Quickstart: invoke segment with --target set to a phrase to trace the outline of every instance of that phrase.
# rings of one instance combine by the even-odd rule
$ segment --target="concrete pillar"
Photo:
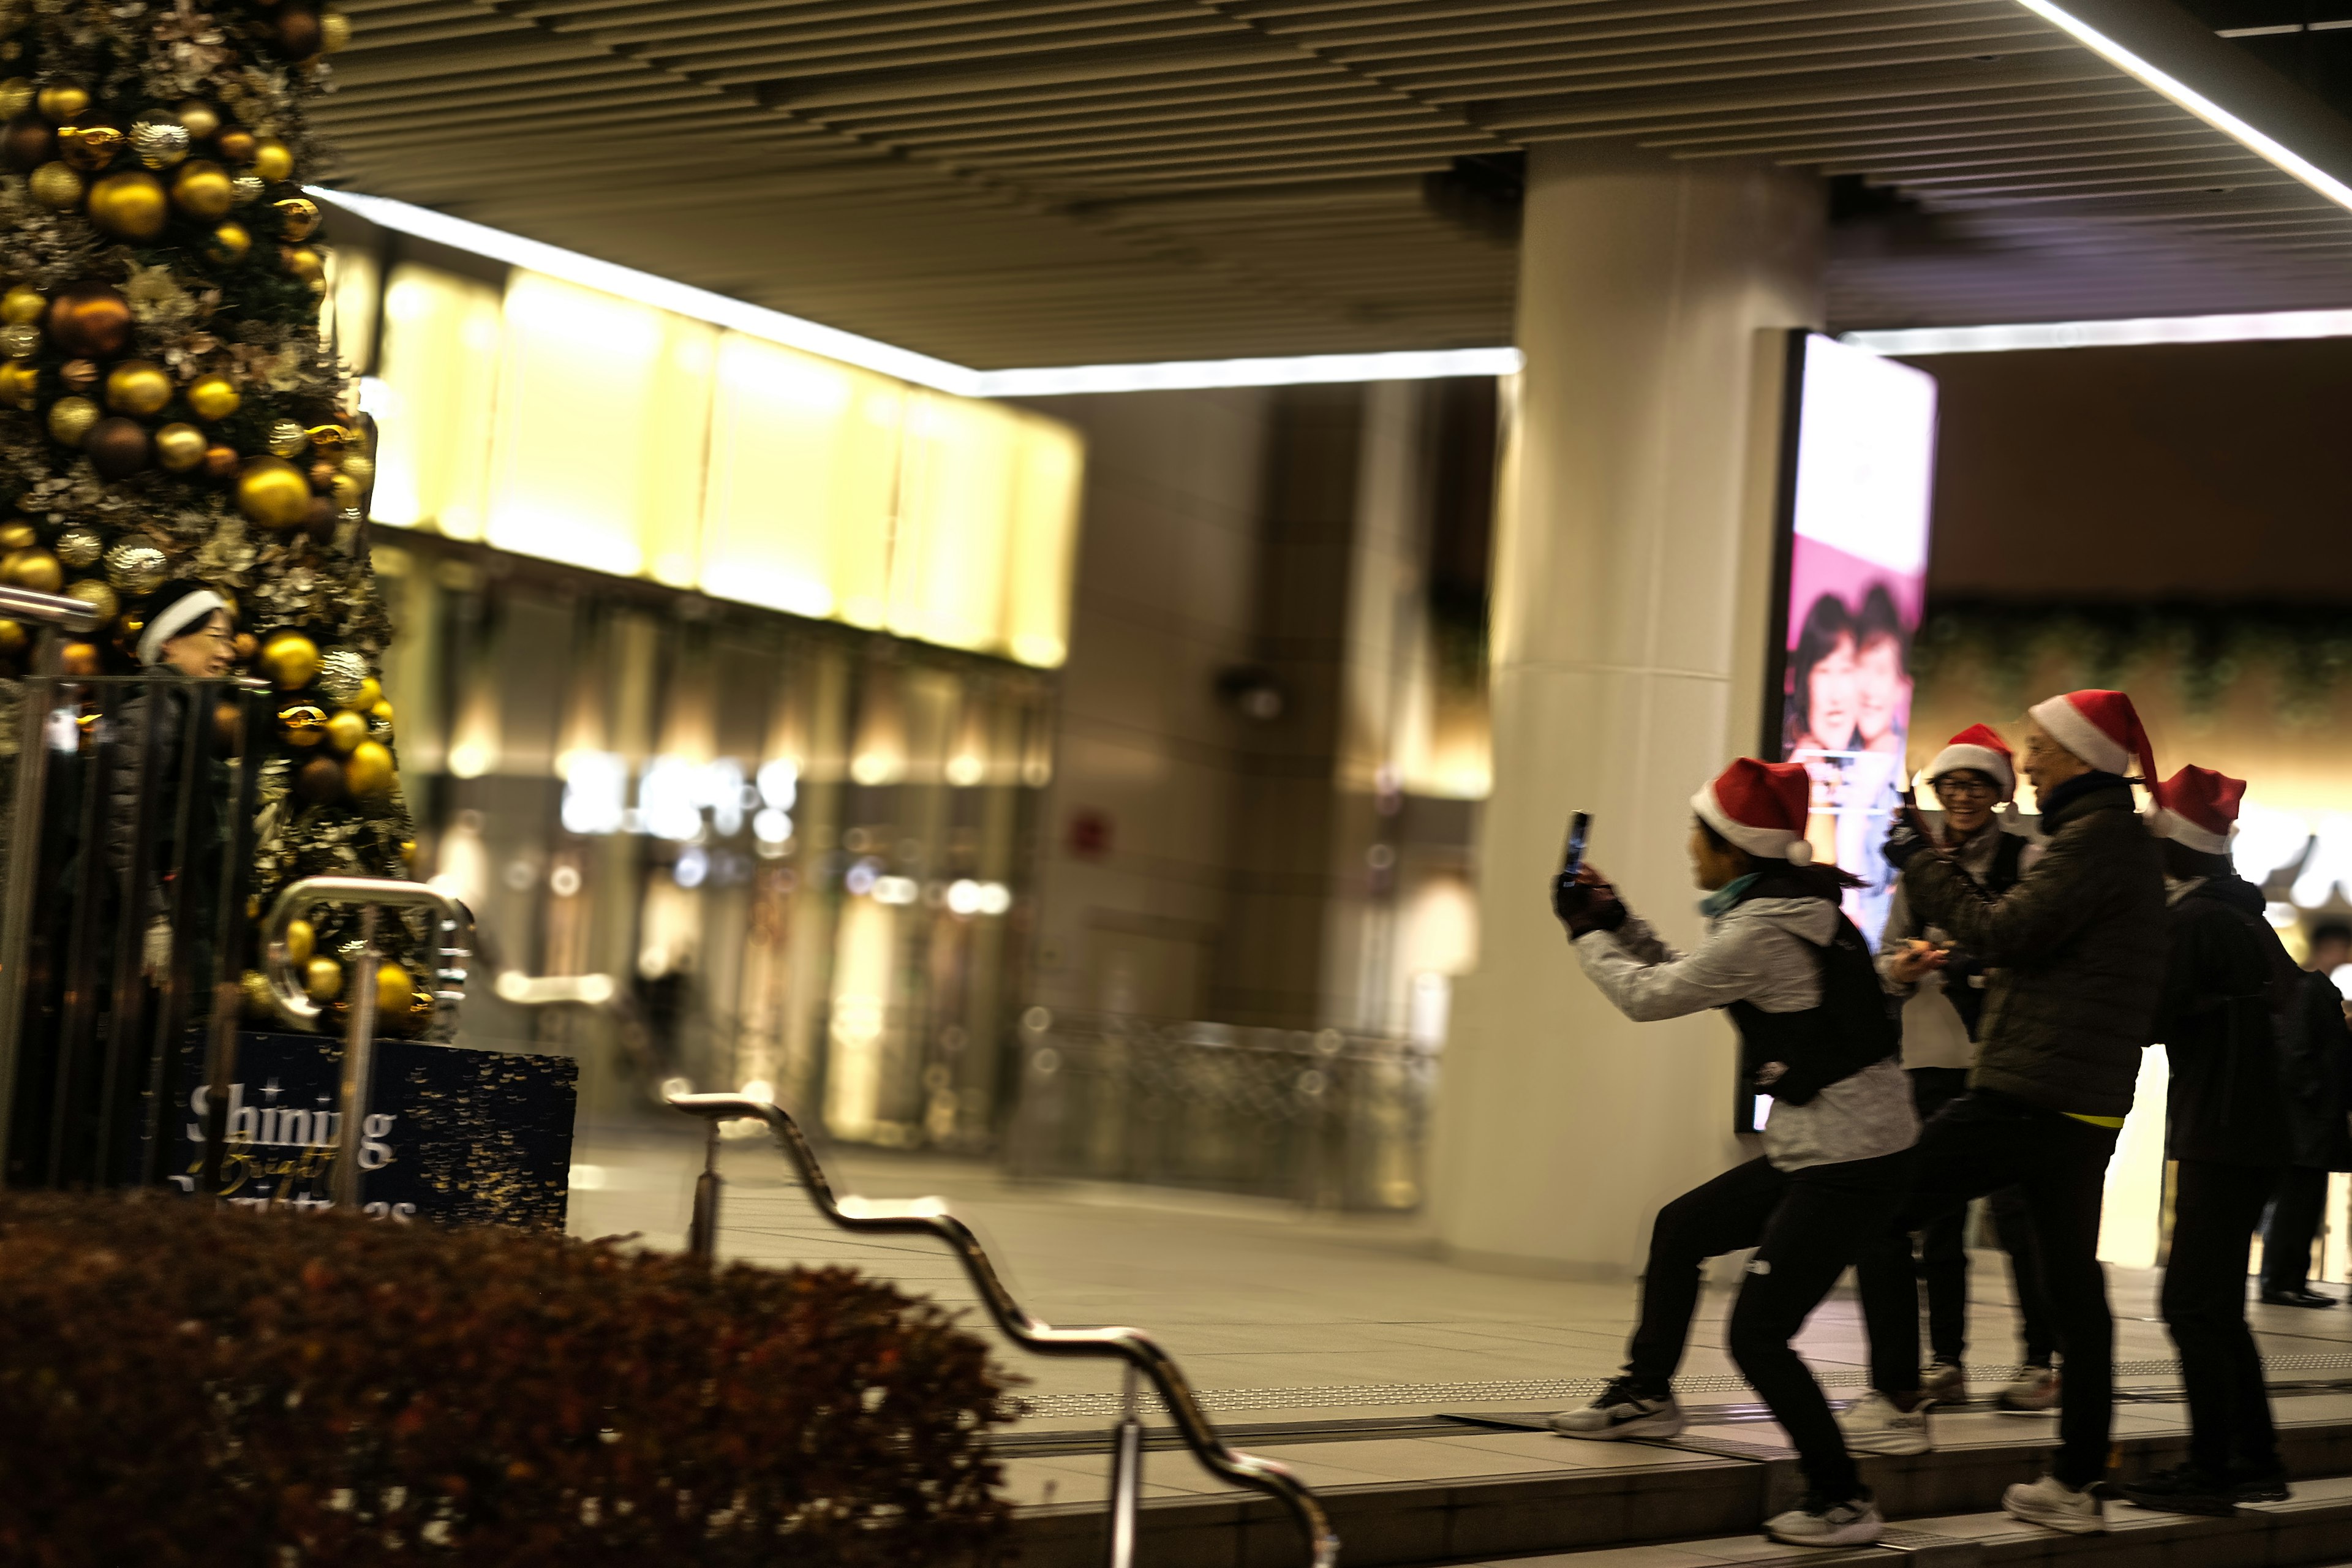
[[[1462,988],[1447,1058],[1433,1185],[1442,1241],[1465,1262],[1602,1279],[1633,1271],[1659,1203],[1744,1156],[1731,1132],[1735,1063],[1729,1025],[1713,1013],[1666,1024],[1628,1024],[1585,982],[1548,909],[1546,890],[1573,808],[1595,813],[1590,856],[1672,940],[1686,944],[1700,928],[1685,847],[1691,792],[1731,756],[1756,750],[1760,727],[1782,344],[1779,329],[1819,324],[1826,202],[1818,184],[1771,167],[1643,158],[1559,145],[1531,154],[1521,254],[1518,339],[1528,356],[1507,443],[1492,602],[1493,795],[1481,828],[1481,966]]]

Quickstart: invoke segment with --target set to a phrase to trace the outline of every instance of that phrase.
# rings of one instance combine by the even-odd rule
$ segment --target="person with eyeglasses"
[[[1920,923],[1897,886],[1882,936],[1877,965],[1888,989],[1902,1003],[1903,1061],[1923,1123],[1964,1094],[1976,1058],[1989,968],[1938,925]],[[1942,815],[1937,841],[1988,894],[1997,898],[2014,887],[2038,851],[2028,837],[2007,829],[1999,808],[2014,800],[2016,773],[2013,754],[1997,732],[1979,723],[1957,733],[1922,772]],[[1988,1204],[2000,1244],[2009,1258],[2022,1350],[2021,1371],[1997,1395],[2001,1408],[2037,1413],[2053,1408],[2059,1394],[2050,1309],[2042,1279],[2039,1248],[2019,1190],[2011,1186],[1989,1195]],[[1921,1377],[1922,1393],[1941,1407],[1962,1404],[1969,1396],[1964,1368],[1969,1265],[1965,1241],[1968,1211],[1961,1207],[1929,1223],[1919,1233],[1918,1277],[1927,1296],[1931,1363]]]

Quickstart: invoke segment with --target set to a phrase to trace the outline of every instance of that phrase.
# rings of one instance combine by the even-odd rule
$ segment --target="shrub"
[[[7,1194],[0,1207],[0,1561],[51,1568],[295,1568],[306,1564],[792,1564],[793,1568],[994,1562],[1005,1528],[986,1435],[1013,1410],[984,1346],[938,1308],[844,1269],[704,1268],[688,1260],[552,1237],[209,1207],[173,1198]]]

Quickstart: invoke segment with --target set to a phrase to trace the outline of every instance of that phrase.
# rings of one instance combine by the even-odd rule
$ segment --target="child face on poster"
[[[1864,751],[1887,752],[1898,749],[1902,742],[1901,721],[1906,717],[1913,683],[1904,668],[1900,641],[1893,637],[1879,637],[1865,642],[1855,657],[1856,726]]]
[[[1826,751],[1849,750],[1857,725],[1860,700],[1856,647],[1852,636],[1841,633],[1805,674],[1809,735],[1799,743],[1811,748]]]

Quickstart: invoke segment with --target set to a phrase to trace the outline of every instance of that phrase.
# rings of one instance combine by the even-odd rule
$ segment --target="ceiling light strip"
[[[2352,210],[2352,188],[2298,153],[2050,0],[2017,0],[2020,5],[2070,35],[2085,47],[2339,205]]]
[[[1849,331],[1841,341],[1895,357],[1951,353],[2352,337],[2352,310],[2336,310],[1925,329]]]
[[[400,201],[310,186],[309,193],[383,227],[957,395],[985,398],[1504,375],[1522,368],[1521,351],[1508,347],[1029,368],[981,371]]]

